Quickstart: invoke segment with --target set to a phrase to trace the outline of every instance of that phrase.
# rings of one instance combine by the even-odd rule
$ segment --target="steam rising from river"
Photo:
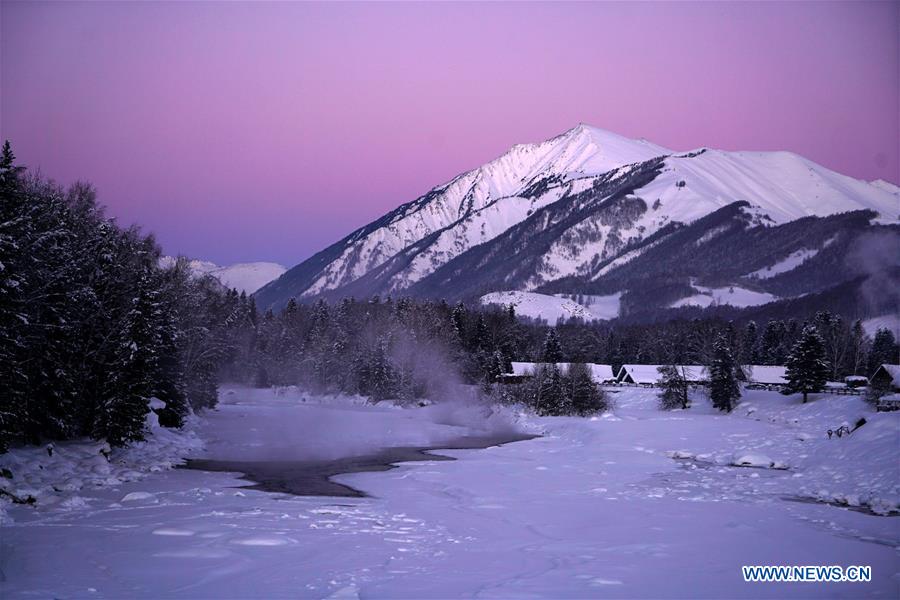
[[[472,387],[457,385],[446,387],[446,397],[428,406],[399,407],[388,401],[372,404],[362,397],[335,395],[316,396],[295,387],[267,389],[235,388],[224,389],[219,409],[205,414],[201,434],[208,441],[204,458],[239,461],[271,461],[324,460],[363,455],[383,448],[400,446],[433,447],[469,436],[502,436],[520,433],[515,412],[505,407],[495,407],[479,401]]]

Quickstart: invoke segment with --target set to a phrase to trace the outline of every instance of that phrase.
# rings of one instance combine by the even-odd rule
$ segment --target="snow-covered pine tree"
[[[545,416],[556,416],[566,414],[570,405],[567,392],[564,384],[562,375],[555,363],[538,366],[534,376],[536,387],[536,410],[538,414]]]
[[[721,335],[716,340],[713,347],[713,361],[708,366],[710,381],[710,397],[715,408],[729,412],[733,409],[741,394],[740,388],[736,374],[737,366],[733,357],[726,337]]]
[[[561,345],[556,328],[551,328],[548,332],[543,345],[542,352],[541,361],[547,363],[555,363],[563,361],[563,354]]]
[[[741,364],[757,364],[758,360],[758,328],[756,322],[752,320],[747,323],[743,332],[742,339],[740,360],[742,361]]]
[[[887,328],[878,328],[870,349],[867,364],[867,373],[870,378],[881,364],[896,364],[900,363],[900,349],[891,330]]]
[[[190,285],[190,273],[185,262],[177,262],[173,267],[158,274],[161,284],[160,298],[161,312],[157,326],[160,344],[160,351],[157,363],[158,372],[155,378],[153,395],[166,403],[165,408],[157,411],[161,425],[167,427],[181,427],[189,411],[183,362],[181,352],[177,317],[181,291]]]
[[[466,325],[467,319],[467,312],[464,304],[458,303],[454,308],[451,314],[451,318],[452,326],[458,340],[463,341],[465,340]]]
[[[104,438],[113,446],[122,445],[130,441],[142,439],[149,398],[153,393],[159,371],[158,362],[162,345],[157,328],[160,311],[158,291],[152,276],[153,265],[145,263],[151,259],[136,247],[144,245],[129,234],[120,243],[120,260],[130,259],[129,269],[123,271],[119,284],[121,306],[116,307],[115,331],[107,364],[111,366],[110,376],[106,379],[93,421],[92,434],[95,438]]]
[[[679,408],[686,409],[689,407],[688,384],[684,376],[675,365],[665,365],[658,368],[661,377],[660,382],[661,389],[659,394],[660,404],[663,409],[668,410]]]
[[[818,332],[814,326],[807,326],[803,330],[799,339],[792,349],[786,363],[787,369],[786,376],[788,383],[785,389],[785,393],[803,393],[803,403],[807,402],[808,394],[817,392],[824,388],[828,373],[828,366],[826,362],[824,344]]]
[[[491,352],[493,351],[493,343],[483,314],[480,313],[476,319],[473,337],[470,343],[470,347],[476,351]]]
[[[585,416],[605,410],[607,406],[605,395],[593,379],[590,369],[585,363],[571,363],[566,376],[568,380],[572,409],[578,415]]]
[[[786,327],[783,321],[777,320],[771,320],[767,322],[762,337],[760,352],[761,356],[761,363],[767,365],[779,365],[784,364],[785,354],[784,340],[786,333]]]
[[[512,371],[507,369],[507,362],[503,354],[500,350],[495,350],[491,356],[487,375],[490,382],[494,382],[498,381],[502,375]]]
[[[7,140],[0,154],[0,379],[3,383],[4,397],[0,405],[0,453],[5,451],[10,440],[22,431],[26,412],[28,375],[20,356],[26,346],[25,338],[29,324],[25,309],[26,305],[25,291],[33,257],[26,252],[27,240],[32,239],[33,229],[27,215],[27,200],[21,190],[20,175],[23,169],[15,164],[15,157]]]
[[[369,383],[368,395],[376,401],[396,398],[397,376],[387,356],[389,344],[388,339],[381,339],[376,345],[371,355],[368,367]]]

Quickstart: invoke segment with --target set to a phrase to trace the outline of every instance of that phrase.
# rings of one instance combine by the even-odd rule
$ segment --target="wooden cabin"
[[[889,389],[895,392],[900,392],[900,365],[890,364],[881,364],[869,380],[870,386],[885,389]]]
[[[549,363],[525,362],[519,362],[515,361],[511,363],[512,368],[512,372],[502,375],[500,379],[501,383],[519,383],[534,376],[535,372],[540,365]],[[595,383],[600,384],[607,384],[614,383],[616,379],[611,365],[607,365],[594,363],[585,363],[589,370]],[[557,368],[563,373],[567,372],[571,363],[562,362],[556,364]]]
[[[786,366],[758,365],[742,365],[738,371],[738,378],[747,383],[748,389],[780,389],[787,385]]]

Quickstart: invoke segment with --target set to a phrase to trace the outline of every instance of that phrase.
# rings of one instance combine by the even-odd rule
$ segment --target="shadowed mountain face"
[[[582,124],[562,135],[542,143],[516,146],[494,161],[459,176],[364,227],[293,268],[255,294],[259,308],[280,308],[292,297],[302,299],[398,294],[454,299],[475,298],[491,292],[518,290],[558,295],[621,294],[623,315],[639,309],[729,304],[745,306],[819,292],[866,274],[893,272],[900,249],[898,188],[880,181],[873,184],[845,177],[788,152],[727,152],[705,149],[679,154],[643,140],[632,140]]]

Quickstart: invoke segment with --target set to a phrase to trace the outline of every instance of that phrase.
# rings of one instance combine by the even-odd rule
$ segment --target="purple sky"
[[[92,180],[112,215],[156,233],[165,250],[215,261],[273,260],[292,265],[396,206],[522,142],[544,140],[582,122],[677,149],[705,146],[749,150],[788,149],[855,178],[900,180],[898,35],[900,3],[665,3],[493,4],[31,3],[2,2],[0,12],[0,136],[10,139],[21,161],[62,182]]]

